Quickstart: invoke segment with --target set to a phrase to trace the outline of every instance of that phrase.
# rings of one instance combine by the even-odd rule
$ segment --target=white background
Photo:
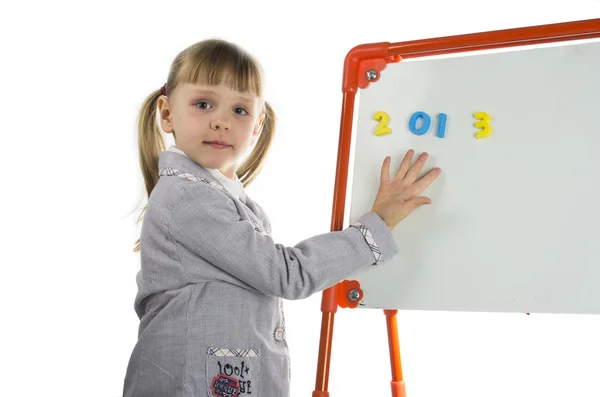
[[[269,212],[276,241],[291,245],[313,235],[329,231],[341,104],[341,80],[344,55],[356,44],[384,41],[394,42],[428,37],[600,17],[600,1],[393,1],[299,1],[295,3],[254,1],[145,1],[115,2],[3,2],[0,8],[1,72],[2,156],[1,225],[2,300],[0,396],[120,396],[128,359],[136,340],[138,321],[133,310],[139,256],[131,251],[140,231],[135,225],[144,190],[136,153],[135,119],[144,98],[164,84],[172,58],[187,45],[211,37],[225,38],[243,46],[260,60],[266,74],[266,97],[273,105],[280,120],[277,138],[262,175],[247,191]],[[399,331],[408,396],[598,396],[599,359],[587,353],[591,344],[598,343],[599,319],[593,316],[473,314],[422,312],[400,312]],[[390,372],[383,312],[341,310],[336,317],[330,386],[331,396],[389,395]],[[314,388],[319,339],[321,294],[302,301],[286,302],[288,337],[292,358],[292,396],[310,396]]]

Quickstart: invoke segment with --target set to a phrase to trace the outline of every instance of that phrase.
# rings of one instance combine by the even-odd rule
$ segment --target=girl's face
[[[262,103],[258,97],[249,93],[243,93],[233,90],[226,85],[204,85],[187,83],[180,85],[168,98],[160,97],[158,103],[162,129],[168,133],[174,133],[176,146],[195,162],[207,168],[218,169],[226,176],[233,179],[238,162],[246,153],[249,148],[255,144],[264,115],[261,111]]]

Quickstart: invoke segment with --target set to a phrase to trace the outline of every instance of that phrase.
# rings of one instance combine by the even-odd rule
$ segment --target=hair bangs
[[[237,91],[245,93],[250,93],[262,98],[261,79],[261,72],[256,63],[251,57],[232,44],[220,42],[216,42],[212,45],[206,43],[203,47],[189,53],[180,70],[180,81],[184,83],[211,85],[224,84]]]

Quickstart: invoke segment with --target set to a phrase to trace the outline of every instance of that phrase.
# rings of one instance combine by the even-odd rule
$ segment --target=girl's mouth
[[[224,143],[219,141],[210,141],[208,142],[203,142],[206,144],[216,149],[225,149],[230,147],[230,145]]]

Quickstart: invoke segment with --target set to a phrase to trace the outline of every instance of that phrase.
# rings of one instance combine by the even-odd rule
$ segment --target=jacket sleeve
[[[287,299],[302,299],[332,286],[359,270],[390,258],[398,252],[391,233],[381,218],[373,212],[365,214],[345,230],[318,235],[304,240],[292,247],[275,243],[271,237],[255,231],[251,223],[241,218],[233,202],[228,196],[209,186],[197,183],[181,184],[183,190],[173,199],[169,223],[169,233],[174,242],[266,295],[275,296]],[[202,279],[202,267],[191,264],[182,264],[186,277],[192,282]]]

